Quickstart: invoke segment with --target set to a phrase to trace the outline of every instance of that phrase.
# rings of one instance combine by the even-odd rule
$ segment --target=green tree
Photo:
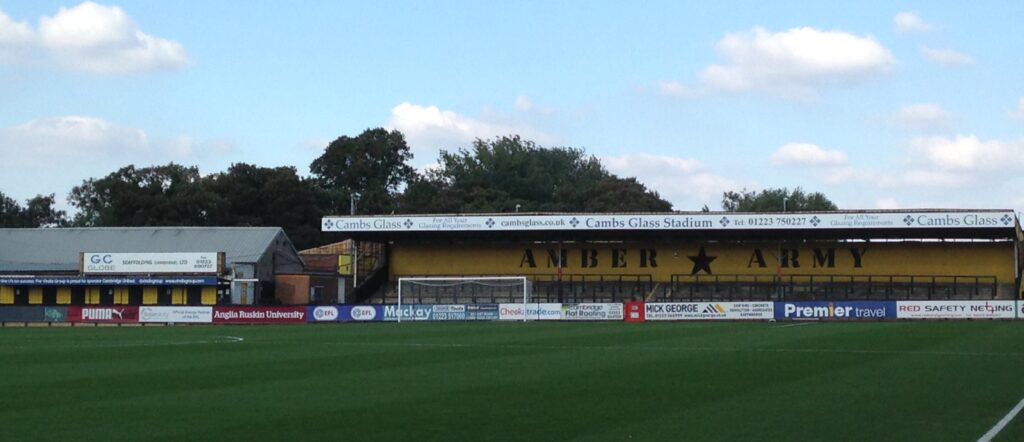
[[[807,193],[798,187],[791,191],[786,188],[768,188],[759,192],[744,190],[738,192],[730,191],[723,193],[722,206],[723,210],[731,212],[760,212],[829,211],[839,209],[836,205],[823,194],[819,192]]]
[[[154,226],[211,225],[211,212],[218,204],[216,195],[204,189],[198,169],[170,163],[164,166],[140,168],[130,165],[99,179],[90,178],[72,189],[68,199],[71,205],[79,210],[75,217],[74,224],[84,226]]]
[[[21,206],[17,201],[0,192],[0,227],[30,228],[41,227],[56,227],[68,225],[66,211],[55,209],[55,195],[38,195],[26,201],[25,207]]]
[[[324,189],[328,191],[332,203],[329,209],[337,213],[349,213],[351,196],[358,195],[358,212],[368,214],[391,213],[395,208],[400,187],[415,177],[415,170],[406,163],[412,159],[412,154],[402,134],[395,130],[389,132],[382,128],[368,129],[356,137],[342,136],[331,142],[323,154],[311,163],[310,171]]]
[[[661,199],[656,192],[648,190],[634,178],[620,178],[608,172],[595,157],[585,155],[581,148],[545,148],[515,135],[489,140],[476,140],[471,149],[454,152],[442,151],[440,161],[440,167],[410,182],[402,199],[401,211],[408,213],[464,213],[526,211],[574,211],[597,212],[622,211],[670,211],[671,204]]]
[[[300,177],[294,167],[282,167],[268,168],[242,163],[232,165],[227,171],[208,175],[202,179],[205,190],[216,195],[215,203],[210,213],[209,222],[214,225],[233,226],[271,226],[282,227],[296,246],[301,249],[319,245],[324,242],[319,223],[320,218],[325,214],[323,209],[327,204],[326,195],[313,179]]]

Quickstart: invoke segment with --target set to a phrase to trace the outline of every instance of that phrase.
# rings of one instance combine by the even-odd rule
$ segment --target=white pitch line
[[[978,440],[978,442],[990,442],[1005,426],[1009,424],[1012,420],[1024,407],[1024,399],[1022,399],[1016,406],[993,427]]]
[[[772,328],[784,328],[800,326],[812,324],[814,324],[817,322],[799,322],[795,323],[783,325],[771,327]]]
[[[797,353],[820,354],[861,354],[906,355],[988,357],[1024,357],[1024,353],[1006,352],[1007,353],[987,352],[952,351],[879,350],[861,349],[792,348],[753,348],[731,347],[707,347],[643,346],[559,345],[533,344],[482,344],[395,342],[389,343],[349,342],[329,341],[321,344],[366,347],[399,347],[422,348],[481,348],[514,349],[585,350],[612,351],[690,351],[739,353],[743,352],[762,353]]]

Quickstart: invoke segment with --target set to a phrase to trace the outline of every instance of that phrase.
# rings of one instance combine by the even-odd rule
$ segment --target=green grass
[[[0,439],[7,440],[789,440],[977,440],[1024,396],[1024,322],[913,322],[795,323],[427,323],[282,326],[207,326],[148,328],[0,328]],[[1024,416],[1019,416],[997,440],[1024,440]],[[226,335],[245,339],[231,343]]]

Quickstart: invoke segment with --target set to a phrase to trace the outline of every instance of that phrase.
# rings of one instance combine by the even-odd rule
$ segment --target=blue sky
[[[413,149],[415,167],[427,167],[436,161],[438,150],[465,147],[474,139],[517,133],[542,145],[582,147],[620,176],[635,176],[682,210],[717,209],[723,190],[796,187],[823,192],[845,209],[942,207],[1024,209],[1024,56],[1024,2],[656,2],[445,2],[96,2],[0,1],[0,191],[21,200],[42,192],[64,198],[72,186],[130,164],[197,164],[204,174],[223,170],[233,162],[296,166],[301,174],[331,139],[379,126],[402,130]]]

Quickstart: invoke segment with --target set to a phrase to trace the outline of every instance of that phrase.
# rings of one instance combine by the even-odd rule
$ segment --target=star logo
[[[495,224],[495,221],[491,218],[490,218],[484,223],[486,224],[488,228],[492,228]]]
[[[906,224],[908,226],[912,225],[914,220],[910,215],[907,215],[903,220]]]
[[[818,223],[819,225],[821,221],[817,216],[813,216],[810,220],[809,222],[815,227],[817,227]]]
[[[332,220],[327,220],[324,224],[324,226],[328,229],[332,229],[334,226],[334,224]]]
[[[1013,219],[1007,214],[1000,218],[1004,225],[1009,225]]]
[[[412,219],[407,219],[404,223],[405,227],[408,229],[409,229],[415,224],[410,220]]]
[[[704,246],[701,246],[697,255],[688,257],[694,264],[690,275],[696,275],[701,271],[707,272],[705,273],[711,276],[712,272],[709,264],[716,259],[716,256],[707,256]]]
[[[727,217],[723,217],[719,222],[723,227],[727,227],[730,223],[730,221]]]
[[[571,218],[569,222],[572,226],[574,229],[579,223],[579,222],[577,218],[573,217],[574,218]]]

